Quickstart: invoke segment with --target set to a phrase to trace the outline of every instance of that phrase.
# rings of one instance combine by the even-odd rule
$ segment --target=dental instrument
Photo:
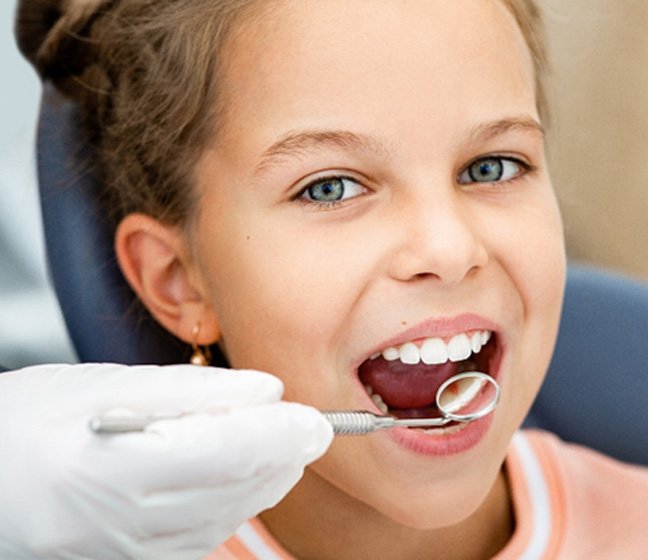
[[[379,415],[369,411],[357,410],[327,410],[322,412],[333,427],[334,435],[364,435],[380,430],[399,427],[420,428],[429,428],[440,427],[452,422],[469,423],[482,418],[491,413],[497,406],[500,396],[500,385],[489,375],[476,371],[458,373],[445,381],[438,389],[436,395],[436,405],[442,417],[434,418],[398,418],[388,415]],[[181,417],[185,414],[174,414],[130,415],[101,415],[92,417],[89,422],[90,429],[97,434],[142,431],[150,424],[156,421]]]

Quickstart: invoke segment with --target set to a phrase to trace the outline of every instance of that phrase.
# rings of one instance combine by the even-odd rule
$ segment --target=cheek
[[[340,244],[339,240],[311,239],[303,232],[296,231],[284,232],[285,226],[262,226],[260,220],[243,227],[238,223],[240,234],[221,223],[217,229],[212,226],[207,234],[210,239],[227,239],[227,243],[213,243],[203,255],[204,271],[210,282],[210,293],[220,324],[226,350],[232,366],[239,368],[255,368],[265,370],[284,378],[292,376],[287,386],[287,392],[302,383],[299,379],[305,369],[324,369],[317,364],[331,363],[331,352],[344,334],[345,319],[352,308],[362,283],[354,243]]]
[[[565,277],[566,260],[561,215],[551,186],[548,182],[531,187],[536,189],[532,196],[527,196],[523,203],[511,209],[510,214],[497,220],[491,220],[490,227],[499,223],[494,243],[497,247],[494,252],[514,285],[515,291],[519,294],[524,309],[525,319],[531,320],[542,317],[551,322],[557,321],[561,306]]]
[[[525,290],[526,302],[527,307],[554,325],[556,329],[562,305],[566,271],[566,258],[561,218],[555,201],[552,196],[547,203],[546,211],[538,213],[529,228],[526,245],[523,249],[525,254],[524,264],[527,289]],[[549,335],[553,345],[553,336],[550,328]]]
[[[512,392],[516,397],[520,417],[526,414],[526,403],[534,398],[547,370],[557,335],[562,305],[566,271],[566,259],[560,214],[552,196],[536,198],[530,211],[520,213],[525,219],[517,224],[517,235],[508,242],[508,250],[502,257],[508,276],[513,283],[521,308],[520,325],[516,332],[511,367],[513,374]]]

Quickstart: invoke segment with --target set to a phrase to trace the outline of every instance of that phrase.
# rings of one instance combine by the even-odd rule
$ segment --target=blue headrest
[[[648,464],[648,424],[646,417],[648,398],[648,286],[643,283],[591,268],[582,268],[571,266],[569,270],[564,305],[556,348],[545,382],[527,419],[526,425],[540,427],[558,434],[564,439],[581,443],[627,461]]]
[[[81,361],[108,361],[128,364],[149,363],[160,364],[186,362],[189,348],[159,327],[139,304],[118,269],[112,246],[112,227],[98,204],[100,186],[93,169],[93,145],[83,134],[75,107],[46,84],[38,133],[38,163],[42,208],[51,275],[71,337]],[[644,411],[648,394],[648,286],[596,270],[570,267],[559,339],[546,381],[525,424],[550,430],[567,440],[580,442],[626,460],[648,464],[648,426]],[[214,347],[215,365],[227,365],[221,353]]]

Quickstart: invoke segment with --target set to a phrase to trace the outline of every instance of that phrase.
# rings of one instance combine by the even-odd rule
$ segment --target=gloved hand
[[[233,534],[240,523],[281,500],[302,476],[304,466],[321,456],[332,440],[332,429],[322,415],[311,407],[279,401],[284,388],[278,379],[265,373],[187,366],[146,366],[130,367],[107,364],[37,366],[0,375],[0,559],[200,559]],[[89,417],[117,410],[139,413],[187,413],[183,418],[154,422],[143,432],[97,435],[88,428]]]

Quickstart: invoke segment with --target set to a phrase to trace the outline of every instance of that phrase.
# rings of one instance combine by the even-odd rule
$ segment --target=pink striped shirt
[[[507,546],[496,555],[493,560],[559,560],[604,559],[643,560],[648,559],[648,469],[624,464],[582,447],[563,443],[553,435],[537,431],[516,433],[506,461],[516,519],[515,531]],[[296,560],[273,537],[257,518],[243,524],[233,536],[204,560]]]

